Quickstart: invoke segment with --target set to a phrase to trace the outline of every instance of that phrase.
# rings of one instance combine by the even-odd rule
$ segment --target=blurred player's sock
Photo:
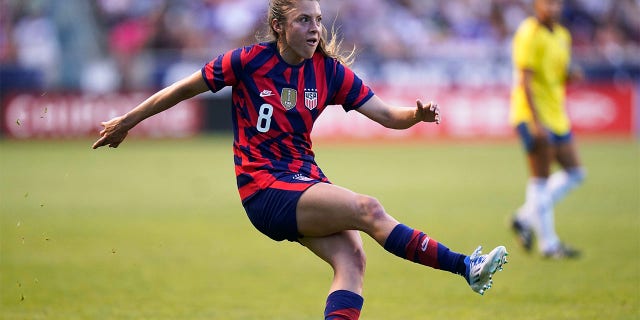
[[[359,295],[353,292],[345,290],[338,290],[329,294],[326,305],[325,312],[324,311],[325,320],[355,320],[359,319],[360,314],[363,304],[363,298]]]
[[[424,265],[437,269],[445,270],[457,274],[464,275],[466,271],[466,266],[464,263],[465,255],[450,251],[447,247],[432,239],[422,232],[408,227],[408,226],[399,223],[392,231],[385,242],[384,248],[388,251],[402,258]]]
[[[581,167],[577,167],[575,168],[571,168],[567,170],[562,170],[558,171],[551,175],[548,181],[548,188],[551,196],[551,200],[553,205],[565,197],[567,193],[575,188],[583,182],[585,177],[585,170]]]
[[[552,203],[548,185],[548,179],[544,178],[535,177],[529,179],[526,192],[526,202],[524,206],[525,210],[522,210],[519,219],[524,220],[534,231],[538,240],[538,247],[541,252],[547,251],[557,246],[560,242],[555,230],[553,203]]]

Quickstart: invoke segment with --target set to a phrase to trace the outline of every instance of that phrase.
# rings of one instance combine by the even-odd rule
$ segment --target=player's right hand
[[[100,131],[100,138],[93,144],[92,148],[95,149],[107,145],[113,148],[117,148],[120,143],[125,139],[128,133],[128,129],[124,128],[122,122],[125,116],[121,116],[112,119],[108,121],[100,123],[105,128]]]
[[[531,134],[534,138],[535,139],[543,139],[545,138],[546,130],[539,120],[535,118],[530,129],[531,130]]]

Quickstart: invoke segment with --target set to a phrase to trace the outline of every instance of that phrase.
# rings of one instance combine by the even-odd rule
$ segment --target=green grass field
[[[0,319],[320,319],[332,274],[329,267],[296,243],[275,243],[253,229],[243,211],[236,191],[229,137],[209,137],[190,140],[164,141],[127,140],[119,149],[90,150],[91,141],[0,142]],[[583,257],[575,261],[549,261],[523,253],[506,227],[506,218],[522,202],[526,175],[523,156],[516,141],[487,144],[444,143],[434,144],[370,145],[316,143],[317,161],[334,183],[377,197],[394,217],[425,232],[457,251],[469,253],[480,243],[488,249],[504,243],[510,251],[510,263],[494,277],[495,285],[484,297],[472,292],[462,278],[416,265],[392,256],[365,237],[368,260],[362,319],[640,319],[640,156],[637,142],[609,140],[579,141],[582,158],[588,170],[588,181],[556,208],[558,233],[569,243],[583,250]]]

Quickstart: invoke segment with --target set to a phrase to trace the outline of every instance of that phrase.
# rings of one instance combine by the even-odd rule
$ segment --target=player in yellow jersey
[[[582,183],[585,173],[580,163],[575,144],[572,137],[570,122],[565,109],[565,86],[567,82],[582,79],[582,72],[578,69],[570,68],[571,44],[571,37],[568,31],[558,23],[563,4],[563,0],[534,0],[533,4],[535,16],[528,18],[522,22],[514,36],[513,43],[514,84],[511,99],[510,122],[515,128],[526,149],[530,173],[530,177],[527,185],[525,202],[517,211],[512,220],[512,228],[526,250],[530,251],[537,237],[538,249],[543,256],[551,258],[573,258],[579,255],[578,251],[567,246],[561,242],[555,230],[554,205],[572,189]],[[562,168],[551,175],[551,165],[556,161]]]

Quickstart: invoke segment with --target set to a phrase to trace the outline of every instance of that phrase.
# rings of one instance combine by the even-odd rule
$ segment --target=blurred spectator
[[[256,33],[265,31],[266,13],[256,0],[90,0],[82,5],[79,1],[0,0],[0,71],[16,67],[21,70],[37,70],[45,85],[55,87],[73,86],[98,92],[163,86],[197,68],[215,56],[233,48],[254,42]],[[321,0],[326,27],[336,26],[345,39],[345,48],[356,46],[358,53],[355,68],[371,82],[386,79],[395,83],[415,83],[455,85],[505,84],[511,82],[510,39],[520,22],[528,15],[529,0],[361,0],[355,1]],[[640,79],[640,6],[638,0],[565,0],[563,23],[573,32],[575,57],[592,80],[609,79]],[[90,29],[101,49],[87,52],[62,40],[67,31],[60,31],[60,16],[52,13],[64,5],[73,7],[90,19],[78,20],[76,27]],[[75,81],[61,80],[61,71],[80,67],[83,71],[63,75],[78,77]],[[1,86],[3,91],[19,78],[5,76],[3,71]],[[85,63],[80,65],[67,55],[80,56]]]
[[[2,42],[2,66],[0,74],[2,85],[20,89],[32,87],[40,87],[53,84],[57,78],[59,70],[58,62],[60,58],[61,49],[57,35],[57,29],[53,20],[46,13],[46,4],[39,1],[24,3],[20,6],[14,5],[3,1],[0,5],[2,9],[2,33],[0,37]],[[14,16],[5,16],[10,13]]]

